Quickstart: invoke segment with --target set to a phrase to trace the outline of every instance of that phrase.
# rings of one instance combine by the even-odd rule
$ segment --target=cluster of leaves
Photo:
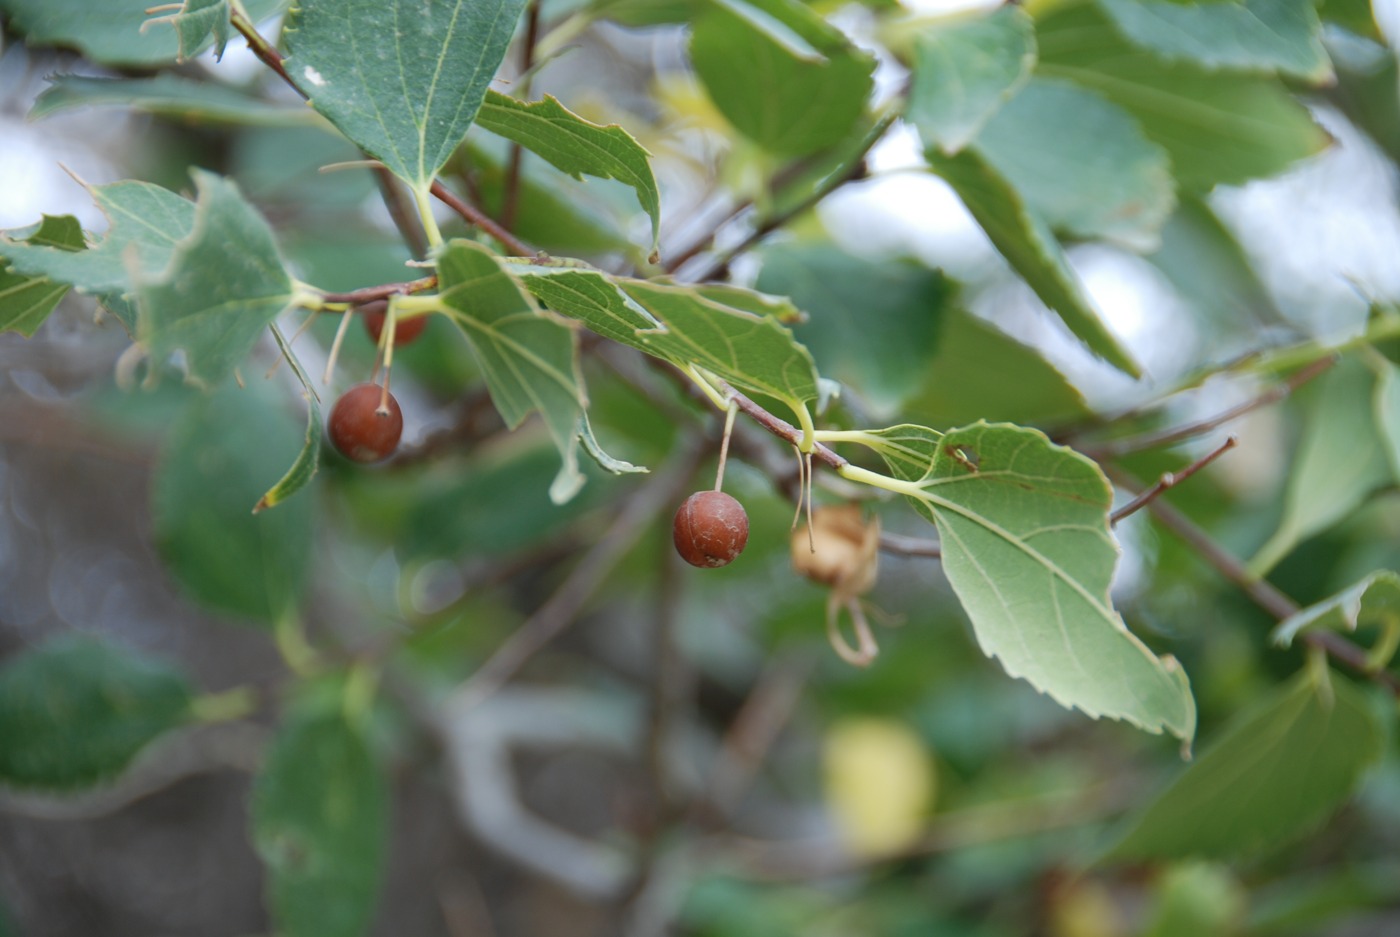
[[[440,492],[460,505],[495,504],[507,516],[464,519],[442,534],[433,476],[413,479],[414,493],[359,510],[427,559],[487,538],[500,551],[540,540],[589,505],[579,448],[613,475],[645,471],[602,450],[580,352],[584,330],[658,361],[723,410],[742,397],[810,468],[815,452],[847,480],[900,495],[938,530],[943,569],[984,653],[1064,706],[1193,741],[1198,706],[1182,664],[1130,631],[1109,596],[1119,550],[1110,526],[1113,491],[1100,465],[1027,425],[1090,418],[1083,396],[1035,350],[961,309],[951,279],[910,263],[875,264],[817,242],[766,248],[755,289],[663,265],[661,193],[647,151],[628,130],[587,120],[550,96],[531,103],[490,88],[517,32],[525,0],[299,2],[285,16],[279,54],[251,31],[284,4],[189,0],[156,21],[125,0],[93,16],[89,0],[0,0],[0,9],[32,45],[65,44],[108,66],[162,66],[226,44],[238,27],[311,107],[173,73],[121,78],[54,76],[33,116],[106,105],[311,138],[349,160],[369,158],[397,179],[416,208],[427,243],[427,277],[408,284],[402,245],[381,248],[382,279],[321,280],[294,232],[276,230],[231,177],[194,169],[192,198],[139,180],[87,187],[110,224],[99,238],[65,215],[0,235],[0,326],[32,336],[70,289],[92,296],[140,346],[150,383],[189,382],[154,479],[154,526],[170,571],[201,604],[270,628],[309,689],[285,715],[254,796],[254,840],[270,871],[270,904],[287,934],[357,934],[370,916],[387,812],[359,674],[331,667],[301,639],[320,519],[311,483],[324,459],[318,389],[276,323],[293,311],[351,316],[350,291],[387,284],[391,313],[431,314],[454,325],[471,361],[419,369],[457,395],[479,378],[507,429],[536,414],[560,466],[548,470],[537,449]],[[603,18],[629,26],[687,24],[691,67],[733,140],[735,199],[751,205],[755,232],[773,232],[862,171],[864,156],[900,118],[918,131],[927,170],[950,185],[1012,269],[1090,352],[1131,377],[1141,368],[1101,319],[1065,255],[1068,244],[1097,239],[1149,254],[1174,278],[1192,259],[1172,246],[1223,244],[1222,277],[1258,288],[1203,197],[1217,186],[1277,174],[1329,142],[1291,89],[1335,80],[1317,12],[1307,0],[1181,4],[1150,0],[1088,0],[930,20],[881,9],[880,39],[910,70],[906,87],[877,106],[874,56],[798,0],[705,0],[659,4],[600,0],[565,13],[559,34]],[[1132,819],[1109,854],[1113,859],[1219,857],[1272,846],[1323,820],[1380,756],[1385,724],[1366,692],[1315,666],[1235,716],[1200,758]],[[19,786],[70,789],[114,777],[156,736],[207,715],[180,674],[101,644],[64,642],[25,653],[0,673],[0,778]],[[1277,531],[1253,563],[1261,576],[1309,537],[1332,527],[1400,473],[1400,409],[1394,363],[1368,347],[1322,379]],[[1276,632],[1283,643],[1314,629],[1378,628],[1372,666],[1383,671],[1400,637],[1400,583],[1383,571],[1287,620]],[[638,250],[570,203],[583,175],[618,182],[648,219],[649,241]],[[431,202],[454,175],[489,209],[519,200],[512,231],[440,230]],[[237,380],[269,337],[295,377],[308,411],[304,431],[283,385]],[[611,419],[621,443],[660,457],[675,432],[651,409],[631,436]],[[552,514],[494,495],[506,482],[548,485]],[[534,179],[499,157],[502,140],[539,158]],[[523,244],[594,256],[596,263],[529,254]],[[855,417],[871,411],[902,422],[864,429]],[[844,384],[847,402],[828,406],[829,378]],[[1395,314],[1381,313],[1371,334],[1395,328]],[[346,895],[327,917],[320,898]]]

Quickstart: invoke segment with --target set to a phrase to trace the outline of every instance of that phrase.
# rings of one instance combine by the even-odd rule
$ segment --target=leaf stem
[[[429,190],[431,194],[441,201],[467,221],[498,241],[514,256],[533,256],[538,253],[479,209],[448,188],[439,180],[434,180]]]
[[[429,195],[433,189],[414,186],[413,191],[415,201],[430,251],[435,250],[441,246],[443,242],[442,234],[432,211],[432,205]]]
[[[233,3],[231,10],[230,23],[247,40],[250,51],[304,99],[309,98],[291,79],[283,64],[283,56],[258,33],[254,25],[247,17],[241,8],[241,4]]]
[[[844,478],[874,487],[926,501],[928,497],[922,486],[916,483],[898,479],[854,465],[849,462],[837,469],[837,473]]]
[[[501,226],[510,231],[514,226],[518,204],[523,148],[518,142],[512,141],[509,156],[500,217]],[[518,97],[528,96],[535,48],[538,40],[540,24],[540,0],[531,0],[527,7],[525,32],[522,42],[520,64],[521,80]]]

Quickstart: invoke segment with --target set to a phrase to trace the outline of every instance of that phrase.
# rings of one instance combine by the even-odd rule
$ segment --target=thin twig
[[[1253,398],[1212,417],[1193,423],[1092,446],[1079,447],[1082,451],[1101,462],[1137,452],[1168,445],[1201,435],[1245,414],[1280,401],[1330,368],[1338,360],[1336,354],[1329,354],[1300,369],[1283,382],[1272,387]]]
[[[398,186],[392,173],[382,164],[376,164],[372,170],[379,188],[383,202],[396,228],[408,246],[414,259],[421,260],[426,257],[428,246],[416,214],[412,207],[408,202],[402,189]]]
[[[903,556],[941,558],[941,546],[939,542],[934,540],[903,535],[882,531],[880,535],[879,549],[884,552]]]
[[[706,233],[692,242],[690,246],[669,256],[663,268],[668,274],[673,273],[690,260],[702,252],[710,248],[720,231],[753,205],[752,201],[745,199],[736,204],[718,221],[709,228]]]
[[[804,436],[800,429],[771,413],[734,388],[721,378],[715,377],[712,381],[721,394],[734,401],[740,411],[746,414],[767,431],[794,446],[800,446]],[[848,460],[821,443],[815,443],[811,455],[836,470],[850,463]]]
[[[698,437],[631,495],[612,524],[556,590],[470,678],[462,689],[462,698],[475,705],[495,692],[531,658],[573,623],[578,613],[600,585],[608,573],[635,543],[645,528],[663,507],[677,500],[690,480],[703,450]]]
[[[1231,435],[1217,448],[1180,471],[1164,473],[1154,485],[1139,494],[1124,506],[1110,514],[1110,523],[1114,525],[1147,505],[1166,491],[1184,481],[1217,459],[1237,444],[1237,438]]]
[[[1222,547],[1204,530],[1167,502],[1155,499],[1147,507],[1155,518],[1184,541],[1224,578],[1238,588],[1258,606],[1280,622],[1301,610],[1297,603],[1266,580],[1255,577],[1246,566]],[[1386,670],[1375,671],[1369,664],[1365,650],[1337,633],[1323,630],[1303,632],[1301,640],[1326,652],[1329,656],[1386,688],[1400,698],[1400,677]],[[1105,470],[1116,483],[1128,490],[1140,490],[1143,486],[1132,475],[1111,466],[1105,466]]]
[[[245,18],[235,7],[231,14],[231,23],[247,40],[250,51],[281,78],[291,88],[304,99],[309,98],[295,83],[285,69],[283,63],[283,56],[256,31],[255,25]]]
[[[354,306],[377,300],[381,300],[396,295],[406,295],[431,289],[437,285],[437,276],[430,276],[411,281],[382,284],[346,292],[321,294],[321,302],[329,304],[348,304]]]
[[[711,826],[718,826],[734,812],[758,768],[796,709],[803,687],[819,659],[809,648],[774,657],[760,675],[725,734],[709,781],[707,798],[695,807],[701,818]]]
[[[430,190],[432,194],[467,221],[497,240],[514,256],[537,256],[539,252],[530,247],[475,206],[445,186],[441,180],[434,179]]]
[[[501,226],[508,230],[513,229],[517,211],[523,148],[518,142],[512,141],[509,154],[500,219]],[[519,93],[522,97],[528,93],[535,48],[538,40],[540,22],[540,0],[531,0],[526,10],[526,27],[521,51],[520,68],[522,79]]]

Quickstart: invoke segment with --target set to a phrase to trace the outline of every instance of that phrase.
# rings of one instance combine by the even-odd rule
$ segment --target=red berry
[[[384,391],[378,384],[362,383],[349,389],[335,402],[328,424],[328,433],[331,441],[337,450],[353,461],[367,463],[379,461],[391,455],[397,447],[402,433],[403,421],[401,409],[392,394],[387,396],[387,412],[380,412],[379,407]]]
[[[377,300],[359,307],[365,327],[372,341],[378,344],[387,319],[388,300]],[[404,346],[414,341],[424,330],[428,321],[427,316],[417,316],[410,319],[398,319],[395,334],[395,346]]]
[[[677,551],[686,562],[698,567],[719,567],[727,565],[740,554],[746,545],[749,529],[748,518],[741,503],[723,492],[710,490],[695,493],[685,500],[676,513],[673,525],[673,539]]]

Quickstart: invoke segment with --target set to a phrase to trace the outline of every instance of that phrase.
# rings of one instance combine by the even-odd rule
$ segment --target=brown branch
[[[710,248],[721,230],[753,205],[752,201],[745,199],[734,206],[702,236],[698,238],[688,247],[668,257],[663,269],[668,273],[673,273],[690,260],[702,252]]]
[[[392,220],[415,260],[421,260],[426,257],[428,246],[416,214],[405,198],[404,192],[396,183],[395,177],[384,165],[376,163],[372,169],[384,204]]]
[[[377,300],[381,300],[396,295],[405,295],[424,291],[437,286],[437,279],[434,275],[410,281],[382,284],[346,292],[329,292],[321,295],[321,300],[325,303],[358,305]]]
[[[433,195],[471,224],[477,227],[501,243],[511,255],[529,257],[536,256],[540,253],[530,247],[475,206],[445,186],[441,180],[435,179],[430,190]]]
[[[1280,401],[1330,368],[1339,359],[1333,354],[1319,359],[1296,372],[1286,380],[1251,399],[1211,417],[1186,425],[1109,442],[1096,446],[1080,447],[1082,451],[1101,462],[1137,452],[1172,444],[1203,434],[1250,412]]]
[[[244,17],[235,7],[231,15],[231,25],[246,38],[250,50],[268,67],[272,70],[290,87],[305,100],[309,96],[303,92],[290,77],[283,64],[284,57],[256,31],[255,25]]]
[[[1237,444],[1237,438],[1231,435],[1217,448],[1180,471],[1164,473],[1155,484],[1135,497],[1129,503],[1110,514],[1110,523],[1114,525],[1147,505],[1169,489],[1181,483],[1217,459]]]
[[[1155,518],[1184,541],[1224,578],[1238,588],[1259,607],[1281,622],[1300,610],[1300,606],[1289,597],[1266,580],[1256,578],[1245,565],[1227,551],[1204,530],[1167,502],[1155,499],[1147,507]],[[1386,670],[1377,671],[1371,666],[1363,649],[1336,632],[1316,630],[1303,633],[1301,639],[1400,697],[1400,677]],[[1128,490],[1141,489],[1141,483],[1127,472],[1106,465],[1105,470],[1114,481]]]
[[[517,142],[512,141],[509,154],[500,219],[503,229],[513,229],[517,211],[523,153],[523,147]],[[523,77],[522,96],[528,92],[529,78],[540,28],[540,0],[532,0],[527,7],[526,18],[526,28],[521,51],[520,69]]]
[[[724,380],[716,377],[711,379],[717,390],[727,398],[732,398],[739,409],[770,433],[794,446],[800,446],[803,439],[803,431],[771,413],[734,388]],[[848,460],[821,443],[814,443],[812,457],[823,462],[836,470],[849,464]]]

